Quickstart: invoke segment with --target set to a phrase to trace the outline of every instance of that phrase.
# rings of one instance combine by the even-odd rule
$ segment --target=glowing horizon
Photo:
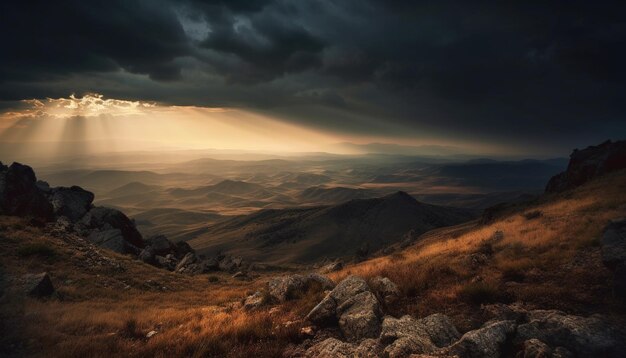
[[[90,93],[78,98],[73,94],[65,98],[28,99],[20,101],[23,107],[0,113],[0,142],[17,144],[21,155],[39,156],[51,158],[72,150],[78,154],[91,153],[164,149],[214,149],[288,153],[311,152],[325,152],[341,154],[361,154],[358,149],[340,145],[347,142],[357,144],[381,143],[385,145],[415,145],[453,147],[461,151],[469,149],[492,152],[498,149],[487,145],[478,146],[471,144],[432,140],[416,142],[375,136],[347,136],[293,123],[249,110],[233,108],[165,105],[153,102],[106,98],[102,94]]]

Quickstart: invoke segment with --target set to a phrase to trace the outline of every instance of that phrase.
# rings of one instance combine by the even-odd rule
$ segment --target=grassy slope
[[[81,241],[52,237],[18,219],[0,218],[0,263],[7,276],[28,272],[49,271],[59,293],[58,297],[45,301],[4,297],[0,305],[0,355],[16,354],[66,356],[110,356],[114,353],[125,356],[278,356],[287,345],[298,343],[302,338],[298,334],[301,323],[285,327],[282,323],[302,317],[320,298],[311,296],[280,307],[278,312],[267,310],[249,314],[232,307],[248,291],[261,287],[267,275],[253,282],[234,281],[226,274],[219,275],[219,283],[209,283],[206,275],[190,277],[169,273],[111,253],[104,254],[124,266],[123,272],[106,266],[85,267],[84,252],[75,248]],[[531,307],[556,308],[575,313],[609,312],[619,320],[625,313],[612,296],[609,273],[600,262],[598,242],[602,229],[608,220],[626,215],[626,172],[621,172],[591,183],[572,192],[541,198],[538,202],[518,208],[494,223],[484,226],[472,223],[430,232],[420,242],[404,251],[351,266],[332,275],[336,281],[349,274],[359,274],[368,277],[385,274],[398,284],[406,296],[395,309],[397,314],[409,313],[418,316],[441,312],[449,314],[462,331],[470,329],[483,322],[478,306],[481,302],[498,301],[504,302],[521,301]],[[468,254],[480,251],[489,252],[487,242],[493,251],[484,265],[473,267],[467,261]],[[538,210],[543,216],[528,220],[523,214]],[[160,332],[149,340],[141,337],[154,328]],[[502,240],[492,240],[495,231],[503,231]],[[470,283],[479,276],[483,279],[478,283]],[[149,279],[160,284],[145,283]]]
[[[371,277],[378,275],[387,276],[399,285],[406,296],[400,310],[418,316],[439,312],[449,313],[464,330],[475,327],[480,322],[475,305],[492,301],[507,302],[520,301],[530,307],[553,308],[576,313],[602,312],[623,315],[624,311],[611,292],[611,274],[601,263],[599,241],[604,227],[610,219],[626,216],[626,172],[622,171],[592,182],[571,192],[544,196],[530,204],[518,205],[507,215],[488,225],[473,223],[432,231],[424,235],[419,243],[403,252],[367,261],[334,274],[333,278],[337,280],[351,273]],[[468,257],[471,253],[493,251],[484,265],[472,265]],[[540,211],[541,217],[527,219],[524,214]],[[496,231],[504,233],[501,240],[493,239]]]

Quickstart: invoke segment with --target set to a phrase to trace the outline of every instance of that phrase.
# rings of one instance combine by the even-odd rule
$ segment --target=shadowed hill
[[[326,257],[352,256],[359,251],[376,251],[401,240],[406,233],[412,230],[419,234],[434,228],[453,225],[470,220],[475,216],[468,210],[422,204],[403,191],[381,198],[352,200],[339,205],[307,208],[265,210],[246,216],[237,217],[211,226],[200,236],[189,242],[201,252],[212,253],[223,251],[260,261],[275,263],[315,262]]]

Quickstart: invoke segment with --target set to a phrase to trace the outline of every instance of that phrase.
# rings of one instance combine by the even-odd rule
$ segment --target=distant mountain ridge
[[[363,249],[373,252],[400,241],[410,231],[419,234],[435,228],[453,225],[468,221],[475,217],[475,213],[469,210],[438,206],[421,203],[405,192],[399,192],[380,198],[351,200],[339,205],[303,208],[263,210],[249,215],[236,217],[211,225],[198,237],[188,242],[199,251],[210,254],[222,251],[243,256],[250,259],[273,263],[299,263],[314,262],[327,257],[350,256]]]

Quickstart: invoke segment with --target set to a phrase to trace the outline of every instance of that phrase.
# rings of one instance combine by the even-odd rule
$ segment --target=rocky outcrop
[[[442,314],[435,314],[419,319],[406,315],[399,318],[385,316],[377,322],[376,316],[382,307],[373,302],[378,299],[363,283],[359,277],[351,276],[338,284],[309,314],[306,319],[316,324],[319,317],[328,318],[332,313],[343,337],[343,341],[323,334],[324,340],[310,347],[306,352],[306,356],[340,356],[359,357],[359,349],[365,341],[376,356],[389,357],[430,357],[487,358],[510,357],[522,358],[559,357],[620,357],[625,348],[619,332],[606,318],[596,315],[585,317],[566,314],[560,311],[526,310],[519,304],[506,305],[498,304],[485,306],[486,314],[497,318],[486,322],[483,326],[460,335],[450,318]],[[350,315],[341,318],[347,311],[352,310]],[[347,292],[359,292],[348,297]],[[337,303],[336,298],[344,299],[341,303]]]
[[[591,146],[581,150],[576,149],[570,156],[570,160],[567,169],[563,172],[551,178],[546,188],[546,192],[559,192],[579,186],[596,177],[604,175],[611,172],[626,168],[626,141],[620,141],[614,142],[608,141],[596,146]]]
[[[63,187],[54,188],[49,190],[48,198],[53,207],[54,214],[58,217],[63,216],[67,217],[70,221],[75,222],[84,216],[91,207],[94,198],[94,194],[77,186],[73,186],[69,188]]]
[[[118,210],[104,207],[94,207],[79,221],[78,226],[90,230],[98,229],[99,230],[108,230],[117,229],[125,241],[134,246],[140,248],[144,247],[144,242],[142,236],[136,228],[135,225],[125,214]]]
[[[0,162],[0,215],[27,216],[31,216],[46,219],[51,219],[53,215],[53,208],[43,193],[37,186],[37,182],[34,171],[28,166],[18,163],[14,163],[7,167]]]
[[[140,249],[126,240],[121,230],[111,228],[102,230],[98,229],[93,229],[87,237],[87,240],[97,246],[122,254],[132,254],[136,255],[140,253]]]

